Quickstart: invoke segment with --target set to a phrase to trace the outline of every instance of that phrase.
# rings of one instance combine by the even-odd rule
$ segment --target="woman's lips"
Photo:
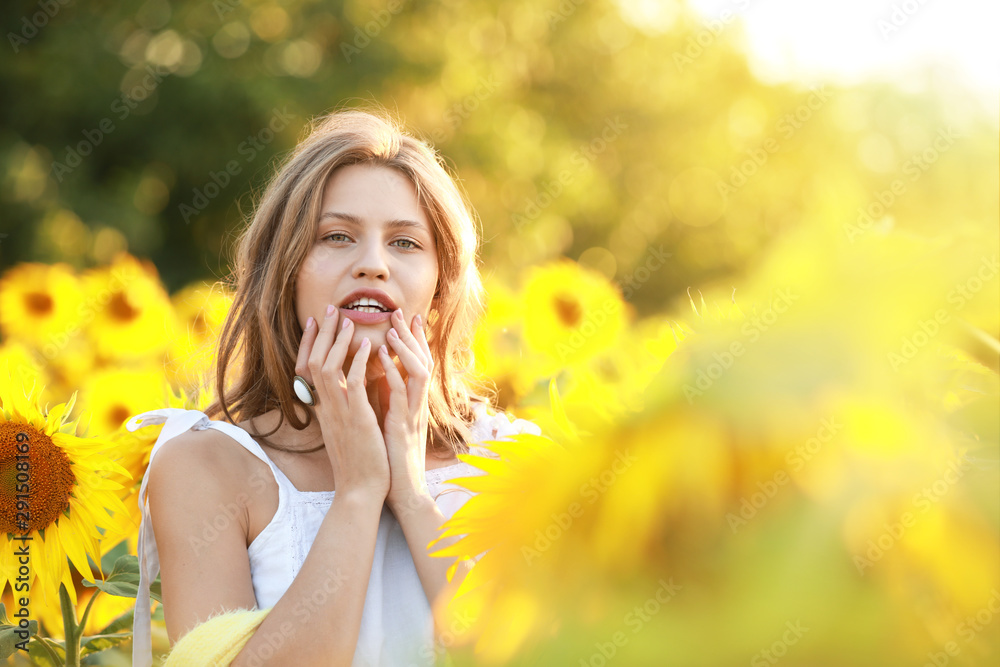
[[[390,321],[392,311],[378,312],[367,312],[350,309],[340,309],[343,315],[357,324],[363,324],[367,325],[378,324]]]

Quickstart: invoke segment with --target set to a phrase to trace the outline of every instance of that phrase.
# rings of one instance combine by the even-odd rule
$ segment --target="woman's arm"
[[[381,393],[389,400],[384,422],[386,446],[390,463],[390,489],[386,498],[386,503],[401,525],[426,596],[432,606],[445,589],[450,598],[472,565],[464,562],[459,564],[452,582],[447,582],[447,571],[456,559],[430,556],[426,546],[440,536],[446,518],[428,492],[426,485],[426,451],[428,412],[428,387],[433,367],[433,361],[420,316],[416,314],[407,328],[401,310],[391,316],[394,325],[387,338],[406,373],[405,379],[384,344],[379,351],[379,357],[385,374]],[[438,544],[448,546],[459,538],[454,536]]]
[[[183,433],[160,452],[150,469],[149,494],[150,511],[160,554],[165,621],[172,642],[216,612],[256,606],[246,543],[246,515],[242,510],[234,517],[234,499],[240,498],[239,480],[246,478],[245,472],[234,452],[235,443],[226,435],[212,429]],[[383,500],[363,493],[338,493],[321,525],[308,557],[290,586],[231,664],[237,666],[275,664],[316,665],[350,665],[355,651]],[[206,534],[205,525],[214,528]]]
[[[378,527],[390,480],[387,454],[375,413],[367,399],[365,374],[372,345],[366,336],[353,356],[348,373],[343,371],[354,332],[353,321],[343,318],[331,303],[320,326],[310,318],[304,330],[296,362],[296,373],[314,384],[319,397],[316,414],[334,475],[336,492],[300,572],[234,661],[236,667],[251,667],[262,663],[258,656],[268,655],[270,665],[350,665],[355,652],[373,560]]]
[[[266,664],[285,665],[350,666],[355,652],[373,559],[377,530],[384,500],[376,496],[337,493],[324,518],[304,564],[292,583],[233,662],[232,667],[240,667]]]
[[[427,545],[440,536],[443,531],[442,525],[447,518],[430,495],[426,493],[411,496],[394,507],[394,513],[402,528],[423,588],[429,602],[433,605],[441,594],[450,598],[457,590],[462,581],[473,565],[469,560],[460,562],[450,583],[447,579],[447,570],[455,562],[456,558],[433,556],[428,552]],[[435,550],[450,545],[459,539],[459,536],[451,536],[434,545]]]

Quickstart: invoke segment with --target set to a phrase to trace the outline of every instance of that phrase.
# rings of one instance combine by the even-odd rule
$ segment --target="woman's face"
[[[378,367],[377,350],[386,340],[386,334],[392,326],[390,316],[395,308],[401,308],[408,328],[417,313],[425,323],[437,285],[438,267],[435,239],[427,216],[418,202],[413,184],[399,171],[383,166],[356,164],[339,168],[332,174],[325,185],[319,222],[313,246],[298,272],[296,284],[296,309],[299,322],[303,329],[310,316],[322,325],[328,303],[335,305],[342,316],[354,320],[354,331],[345,366],[349,367],[364,337],[368,337],[372,345],[368,368]]]

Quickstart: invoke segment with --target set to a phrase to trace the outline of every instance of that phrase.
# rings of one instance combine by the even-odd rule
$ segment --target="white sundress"
[[[252,581],[258,609],[271,608],[281,598],[302,566],[334,495],[334,491],[300,492],[245,430],[228,422],[211,420],[201,411],[165,407],[130,417],[125,426],[130,431],[156,424],[164,425],[151,451],[149,466],[162,445],[185,431],[213,428],[228,434],[269,467],[278,485],[279,503],[273,518],[248,547]],[[423,656],[421,665],[434,665],[433,618],[400,524],[384,504],[378,528],[374,555],[352,667],[391,667],[414,664],[415,656]],[[133,623],[133,667],[152,667],[150,584],[159,574],[159,557],[147,501],[148,472],[140,486],[139,505],[143,515],[138,538],[140,578]],[[450,518],[472,494],[458,485],[448,483],[449,479],[486,474],[476,467],[464,462],[426,472],[427,488],[445,517]],[[519,418],[512,422],[502,413],[491,415],[480,405],[471,428],[471,453],[485,455],[490,453],[475,444],[520,433],[541,434],[537,424]]]

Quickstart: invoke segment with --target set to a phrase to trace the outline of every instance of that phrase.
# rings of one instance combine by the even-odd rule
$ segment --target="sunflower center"
[[[26,307],[33,315],[44,316],[52,313],[54,303],[52,298],[49,294],[42,292],[29,292],[24,295],[24,300]]]
[[[11,422],[0,423],[0,534],[9,533],[23,534],[43,529],[53,523],[69,506],[69,495],[76,481],[69,459],[65,452],[53,443],[50,437],[28,424]],[[28,451],[18,452],[19,445]],[[18,501],[23,501],[19,508]]]
[[[139,311],[130,305],[125,295],[121,292],[116,292],[109,303],[109,312],[114,319],[127,323],[138,317]]]
[[[575,328],[582,318],[582,309],[580,303],[575,297],[562,294],[558,294],[553,297],[553,304],[557,315],[560,321],[568,328]]]
[[[110,409],[109,416],[112,424],[118,425],[126,421],[132,414],[128,408],[120,404],[116,404]]]

